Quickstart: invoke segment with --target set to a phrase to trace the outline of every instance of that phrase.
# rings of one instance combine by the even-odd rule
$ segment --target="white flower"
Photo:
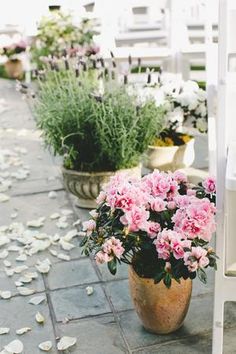
[[[197,118],[196,125],[197,129],[201,132],[202,132],[202,133],[207,131],[207,123],[205,119],[201,118],[199,118],[198,120]]]

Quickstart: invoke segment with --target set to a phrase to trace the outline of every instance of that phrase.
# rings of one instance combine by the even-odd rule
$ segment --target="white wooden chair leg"
[[[215,293],[214,306],[214,310],[213,331],[213,337],[212,350],[212,354],[222,354],[223,352],[223,344],[224,324],[224,302],[222,299],[221,293],[219,291],[219,296],[216,291]]]

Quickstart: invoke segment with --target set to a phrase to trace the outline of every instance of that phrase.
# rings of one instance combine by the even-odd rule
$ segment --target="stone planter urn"
[[[170,288],[168,289],[162,281],[155,285],[153,279],[139,277],[131,265],[129,271],[129,283],[131,296],[136,311],[145,329],[150,332],[158,334],[167,334],[175,331],[182,326],[188,310],[190,302],[192,290],[192,280],[190,279],[185,280],[181,279],[180,283],[173,280]]]
[[[183,145],[179,146],[168,146],[164,147],[154,146],[149,146],[147,151],[144,157],[144,166],[152,170],[157,169],[165,171],[174,171],[181,168],[185,168],[191,166],[193,162],[195,157],[194,148],[194,138],[187,143]]]
[[[21,79],[23,76],[23,66],[21,60],[17,59],[11,59],[7,61],[4,66],[5,68],[5,70],[9,78],[16,79]]]
[[[141,177],[141,164],[133,168],[120,170],[112,172],[107,171],[101,172],[95,172],[91,173],[87,172],[81,172],[67,169],[63,167],[62,171],[65,187],[70,193],[74,194],[78,198],[76,203],[78,207],[92,209],[97,207],[96,200],[102,188],[109,180],[113,176],[121,172],[127,173],[128,175],[136,177]]]

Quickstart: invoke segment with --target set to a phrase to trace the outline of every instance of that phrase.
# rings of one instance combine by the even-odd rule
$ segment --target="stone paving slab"
[[[110,306],[101,286],[102,285],[96,284],[92,285],[94,291],[92,295],[88,296],[86,292],[86,286],[75,287],[59,290],[54,291],[50,293],[53,308],[55,313],[56,319],[58,322],[62,322],[65,318],[72,319],[76,319],[103,314],[111,312]]]
[[[114,307],[115,311],[123,311],[133,309],[133,306],[129,291],[129,287],[128,280],[117,280],[119,281],[114,281],[107,283],[105,287],[107,295],[110,299]]]
[[[17,339],[21,340],[24,345],[24,354],[38,354],[43,352],[38,349],[38,344],[44,341],[49,340],[53,342],[55,337],[54,334],[52,322],[50,316],[49,309],[46,303],[35,306],[28,303],[31,297],[19,297],[13,298],[7,301],[5,300],[0,300],[0,327],[10,327],[10,333],[5,335],[0,335],[0,350],[6,345],[13,340],[17,338]],[[39,324],[35,321],[35,316],[38,311],[44,316],[45,320],[44,326]],[[20,336],[15,333],[16,330],[23,327],[29,327],[33,329],[29,332]],[[58,353],[55,349],[55,342],[54,345],[54,349],[49,352],[51,353]]]
[[[77,347],[71,348],[71,353],[80,354],[113,354],[128,353],[124,342],[120,334],[119,329],[112,315],[94,318],[87,320],[74,321],[73,323],[69,323],[64,325],[58,325],[58,336],[69,335],[76,336],[78,339]]]
[[[87,258],[83,259],[69,262],[58,263],[53,266],[47,278],[49,289],[54,290],[60,288],[65,288],[78,285],[86,284],[90,283],[99,282],[99,279],[92,265],[91,260]]]

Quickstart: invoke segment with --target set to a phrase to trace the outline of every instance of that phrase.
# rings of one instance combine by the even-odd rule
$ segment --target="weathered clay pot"
[[[141,165],[135,166],[137,167],[111,172],[96,172],[92,173],[86,172],[80,172],[73,170],[69,170],[62,167],[62,172],[65,186],[67,190],[73,194],[78,197],[77,204],[79,207],[91,209],[97,207],[96,200],[102,188],[109,180],[113,176],[121,172],[127,173],[128,175],[137,177],[141,177]]]
[[[19,79],[22,78],[23,74],[23,66],[21,60],[17,59],[13,59],[15,60],[8,60],[5,64],[5,70],[9,78],[15,79]]]
[[[191,139],[189,142],[181,146],[173,146],[163,147],[149,146],[144,159],[144,166],[150,169],[157,169],[165,171],[173,171],[177,169],[189,167],[193,163],[195,155],[194,150],[194,139]]]
[[[131,266],[129,269],[129,281],[131,296],[137,313],[142,322],[145,329],[156,334],[167,334],[175,331],[182,326],[184,320],[188,310],[191,297],[192,287],[192,282],[190,279],[184,280],[182,278],[180,284],[173,280],[171,286],[169,289],[164,285],[163,281],[155,285],[153,279],[139,277]]]

